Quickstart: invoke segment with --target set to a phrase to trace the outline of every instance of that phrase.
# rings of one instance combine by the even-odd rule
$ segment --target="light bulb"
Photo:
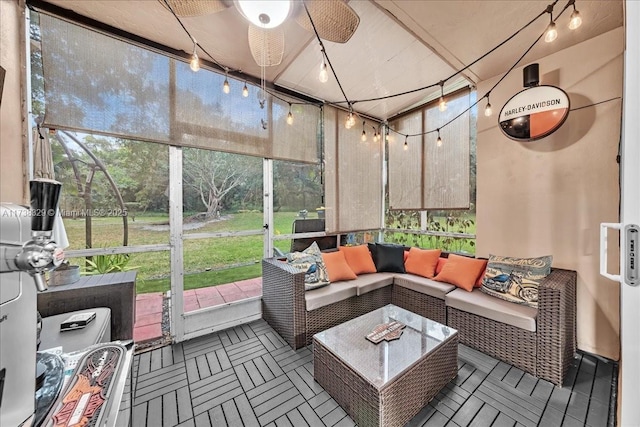
[[[403,150],[406,151],[408,150],[408,144],[406,140],[405,141],[403,146]]]
[[[488,101],[487,103],[484,111],[484,115],[487,117],[490,117],[492,114],[492,107],[490,103]]]
[[[259,27],[268,29],[277,27],[282,24],[286,20],[293,5],[291,1],[287,0],[261,1],[247,0],[237,0],[236,4],[242,15],[254,25]],[[190,3],[186,1],[183,3]]]
[[[320,68],[319,77],[318,77],[320,82],[322,83],[326,83],[328,80],[329,76],[327,66],[327,64],[323,61]]]
[[[223,84],[223,91],[225,94],[229,94],[230,92],[230,86],[228,81],[229,80],[225,78],[225,80]]]
[[[249,92],[246,82],[245,84],[242,91],[242,96],[246,98],[247,97],[249,96]]]
[[[446,101],[445,101],[444,97],[441,96],[439,100],[439,111],[443,112],[446,111],[447,107]]]
[[[286,121],[288,125],[292,125],[294,120],[293,116],[291,111],[290,110],[287,116]]]
[[[346,129],[350,129],[352,126],[350,119],[350,117],[347,117],[346,121],[345,119],[345,127]]]
[[[349,128],[353,127],[354,126],[356,121],[354,116],[353,113],[350,113],[348,120],[350,124]]]
[[[439,135],[436,142],[437,143],[437,147],[441,147],[443,142],[442,141],[441,137]]]
[[[200,68],[200,62],[197,53],[194,51],[192,58],[190,62],[190,67],[192,71],[197,72]]]
[[[574,30],[581,26],[582,22],[582,20],[580,14],[576,9],[575,11],[575,4],[574,6],[574,10],[570,16],[569,29]]]
[[[366,133],[367,132],[363,130],[362,132],[361,139],[362,142],[366,142],[367,138]]]
[[[545,35],[545,42],[549,43],[554,41],[557,37],[558,35],[555,22],[550,22]]]

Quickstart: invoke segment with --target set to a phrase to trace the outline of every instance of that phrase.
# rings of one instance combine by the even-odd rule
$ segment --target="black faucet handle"
[[[42,179],[30,180],[31,207],[32,213],[31,227],[32,231],[38,231],[49,232],[53,230],[54,222],[58,206],[62,184],[54,180]]]

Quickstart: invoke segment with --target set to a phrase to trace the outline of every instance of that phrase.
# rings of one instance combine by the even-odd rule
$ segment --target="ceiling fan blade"
[[[339,43],[346,43],[355,32],[359,24],[360,19],[356,12],[348,5],[344,1],[338,0],[309,0],[305,2],[317,31],[321,39]],[[295,20],[304,28],[313,33],[313,27],[306,12],[303,5]]]
[[[189,17],[205,15],[215,13],[224,10],[228,7],[223,0],[158,0],[165,8],[169,9],[168,4],[178,17]]]
[[[249,45],[253,58],[260,67],[276,66],[280,64],[283,58],[284,50],[284,32],[280,26],[272,29],[264,29],[249,23],[248,37]]]

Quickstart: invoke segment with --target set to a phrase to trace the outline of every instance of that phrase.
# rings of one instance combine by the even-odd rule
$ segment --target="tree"
[[[274,163],[274,209],[299,210],[305,209],[309,210],[317,208],[322,205],[322,189],[320,165],[316,164],[308,164],[292,162],[279,161]]]
[[[183,170],[185,186],[195,191],[205,209],[204,218],[215,217],[224,206],[224,199],[231,191],[241,185],[261,182],[261,159],[227,153],[197,149],[184,149],[183,154]]]

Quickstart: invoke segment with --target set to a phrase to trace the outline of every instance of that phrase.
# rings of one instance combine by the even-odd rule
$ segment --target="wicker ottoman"
[[[458,338],[456,330],[393,305],[388,305],[315,335],[313,341],[315,379],[360,426],[403,426],[425,406],[457,373],[457,358]],[[406,325],[399,339],[375,344],[365,338],[376,326],[396,320]]]

